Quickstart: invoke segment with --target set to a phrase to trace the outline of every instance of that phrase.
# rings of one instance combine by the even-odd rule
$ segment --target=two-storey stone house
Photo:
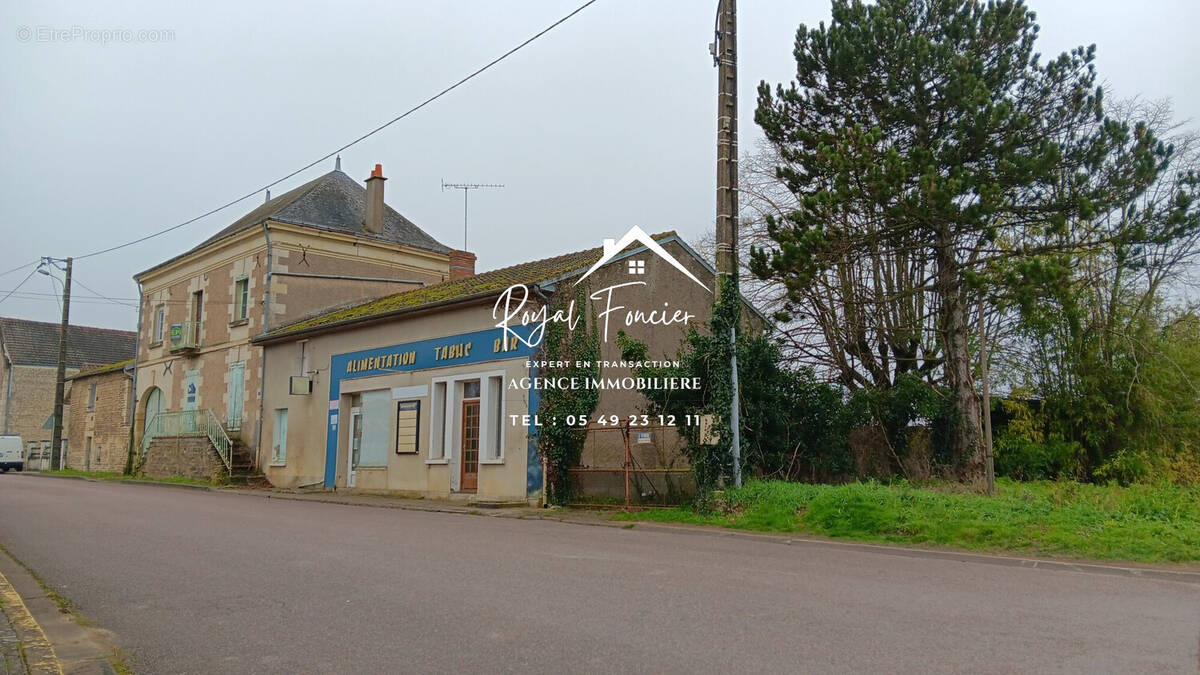
[[[137,399],[134,423],[135,447],[140,445],[157,412],[169,412],[193,425],[192,417],[218,421],[231,440],[250,451],[252,464],[261,465],[262,383],[269,368],[294,366],[264,362],[262,347],[250,343],[251,337],[319,312],[474,273],[475,255],[446,247],[385,203],[383,170],[377,164],[364,186],[340,170],[340,159],[336,169],[257,207],[194,248],[135,275],[141,299],[136,377]]]

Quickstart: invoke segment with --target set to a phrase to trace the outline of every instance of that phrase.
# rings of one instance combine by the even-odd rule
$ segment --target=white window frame
[[[153,343],[160,344],[164,341],[166,323],[165,316],[166,304],[160,303],[155,307],[154,324],[154,328]]]
[[[449,460],[446,419],[446,412],[449,408],[446,399],[453,399],[453,387],[451,378],[436,378],[430,382],[428,435],[429,440],[426,464],[447,464]],[[441,389],[441,396],[439,396],[439,384]]]
[[[452,375],[432,378],[430,382],[430,444],[426,464],[448,464],[458,459],[459,451],[455,446],[461,421],[461,410],[463,382],[473,380],[480,380],[480,431],[483,442],[479,463],[485,465],[500,465],[506,462],[504,423],[505,404],[507,400],[506,371],[496,370]],[[438,422],[434,418],[438,411],[437,392],[439,383],[445,386],[445,394],[442,409],[441,442],[439,447],[434,437],[438,430]],[[501,427],[497,438],[493,439],[493,431],[490,427],[491,411],[493,406],[499,406],[501,417]],[[492,402],[487,380],[494,377],[500,378],[500,401]],[[436,448],[441,450],[440,456],[433,454]],[[495,442],[495,455],[491,453]]]
[[[285,466],[287,458],[287,440],[288,418],[288,408],[275,408],[273,417],[274,423],[272,439],[272,447],[271,466]],[[280,420],[282,419],[283,434],[280,433]]]

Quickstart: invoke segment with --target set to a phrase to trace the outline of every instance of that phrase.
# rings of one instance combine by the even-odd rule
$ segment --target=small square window
[[[479,380],[471,380],[463,382],[463,398],[468,399],[479,398],[481,389]]]
[[[627,264],[628,273],[636,275],[645,275],[645,260],[629,260]]]

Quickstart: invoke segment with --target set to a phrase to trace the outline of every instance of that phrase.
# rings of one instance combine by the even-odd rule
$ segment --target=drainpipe
[[[11,401],[11,394],[13,379],[13,365],[10,359],[5,354],[4,359],[7,373],[6,392],[4,414],[4,434],[8,436],[9,432],[10,407]]]
[[[127,461],[123,473],[130,476],[133,470],[135,439],[137,392],[137,366],[140,355],[140,341],[142,330],[143,308],[143,294],[142,287],[139,281],[138,286],[138,311],[137,330],[135,338],[135,351],[131,374],[127,372],[132,381],[128,402],[128,409],[127,418],[129,422],[129,443],[127,451]]]
[[[548,466],[548,460],[542,455],[541,460],[542,469],[541,476],[541,495],[539,507],[544,509],[548,506],[546,490],[546,486]],[[536,283],[532,286],[534,293],[547,309],[550,305],[550,298],[543,290],[541,284]],[[535,354],[531,354],[531,358],[536,358]],[[535,373],[530,373],[532,378]],[[582,307],[579,311],[583,311]]]
[[[273,266],[273,251],[268,224],[264,220],[263,225],[263,231],[266,244],[266,269],[263,305],[263,334],[270,331],[271,297]],[[260,466],[261,438],[265,405],[266,375],[266,347],[260,346],[259,408],[257,424],[254,455],[252,465],[256,467]]]

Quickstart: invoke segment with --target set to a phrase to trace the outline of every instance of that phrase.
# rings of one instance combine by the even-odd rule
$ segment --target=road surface
[[[111,629],[139,673],[533,672],[1080,672],[1197,672],[1200,656],[1200,586],[1168,581],[902,556],[818,546],[786,545],[702,534],[594,527],[551,522],[299,502],[182,489],[40,478],[11,474],[0,476],[0,542],[103,628]]]

